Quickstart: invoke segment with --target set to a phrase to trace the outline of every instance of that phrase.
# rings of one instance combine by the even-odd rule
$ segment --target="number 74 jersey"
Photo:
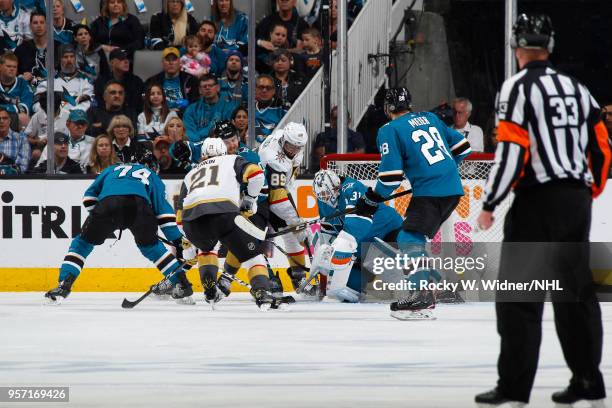
[[[403,115],[380,128],[377,137],[377,143],[381,156],[381,161],[376,189],[379,194],[386,196],[399,186],[404,176],[408,179],[412,187],[414,196],[427,196],[438,197],[463,195],[463,189],[457,165],[470,151],[469,142],[458,132],[448,127],[434,114],[430,112],[412,112]]]

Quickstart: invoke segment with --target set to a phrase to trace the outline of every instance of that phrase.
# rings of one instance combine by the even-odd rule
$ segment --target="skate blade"
[[[57,306],[61,305],[64,299],[63,297],[59,296],[55,298],[57,299],[55,300],[51,299],[53,298],[45,297],[45,301],[43,303],[44,306]]]
[[[161,294],[151,294],[150,297],[153,301],[167,301],[172,300],[172,299],[171,295],[167,294],[159,295]]]
[[[395,318],[399,320],[407,321],[412,320],[436,320],[431,311],[391,311],[390,316]]]
[[[587,406],[590,408],[606,408],[605,401],[604,399],[600,399],[596,400],[582,400],[575,402],[577,403],[569,404],[559,403],[555,403],[554,408],[571,408],[577,405],[574,404],[578,404],[584,407],[584,403],[589,404],[585,406]]]
[[[291,308],[290,304],[286,303],[281,303],[275,308],[274,309],[284,312],[288,312],[292,309]]]
[[[272,305],[269,303],[264,303],[258,306],[258,307],[260,311],[265,313],[266,312],[270,309]]]
[[[195,305],[196,303],[192,297],[193,296],[189,296],[182,298],[178,299],[174,299],[177,304],[186,305]]]
[[[495,408],[499,407],[506,408],[504,407],[513,408],[522,408],[526,406],[526,404],[522,402],[514,401],[510,401],[508,402],[503,402],[505,403],[494,405],[496,404],[481,403],[477,403],[477,407],[480,408]]]

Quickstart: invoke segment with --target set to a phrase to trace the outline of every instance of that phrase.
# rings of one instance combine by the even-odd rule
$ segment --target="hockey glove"
[[[176,251],[176,258],[184,259],[183,258],[183,252],[182,237],[180,238],[175,239],[177,240],[172,241],[172,245],[173,245]]]
[[[362,195],[356,204],[356,214],[372,218],[378,207],[379,203],[383,202],[384,198],[377,193],[370,187],[369,187],[365,195]]]
[[[240,206],[240,210],[241,214],[246,212],[248,214],[244,214],[247,218],[251,216],[257,212],[257,197],[252,197],[247,194],[245,194],[242,199]]]
[[[309,225],[306,225],[305,228],[301,229],[298,230],[294,233],[296,238],[301,244],[305,246],[312,243],[314,238],[314,234],[311,229]]]
[[[171,146],[170,153],[173,159],[178,162],[179,166],[187,171],[191,166],[192,152],[188,142],[184,141],[177,141]]]

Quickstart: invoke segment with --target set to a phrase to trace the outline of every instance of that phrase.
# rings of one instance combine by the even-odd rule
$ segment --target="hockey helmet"
[[[303,124],[294,122],[290,122],[284,127],[280,141],[283,151],[289,158],[294,158],[302,149],[306,144],[308,140],[307,130]]]
[[[540,14],[526,14],[524,13],[519,15],[513,27],[513,33],[511,39],[511,44],[512,48],[519,48],[536,49],[540,48],[545,49],[552,54],[554,47],[554,33],[551,20],[548,15]]]
[[[236,136],[237,138],[239,134],[238,131],[232,122],[227,120],[220,120],[222,121],[217,121],[212,131],[212,137],[216,137],[220,138],[224,140]]]
[[[384,106],[385,114],[396,113],[410,110],[412,108],[411,101],[411,95],[408,89],[404,87],[399,87],[397,88],[393,88],[387,89],[385,93]]]
[[[202,145],[201,156],[202,159],[205,159],[217,156],[225,155],[227,152],[227,148],[225,144],[222,139],[218,138],[208,138],[204,140]]]
[[[136,152],[132,158],[135,163],[141,164],[158,174],[160,169],[159,164],[157,160],[152,151],[148,149],[144,149]]]
[[[341,182],[339,177],[335,172],[325,169],[321,169],[315,175],[313,181],[313,189],[315,196],[323,202],[333,207],[336,207],[338,201]]]

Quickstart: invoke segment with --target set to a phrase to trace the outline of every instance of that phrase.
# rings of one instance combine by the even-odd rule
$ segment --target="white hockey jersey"
[[[279,217],[287,221],[288,225],[294,224],[299,222],[299,218],[288,197],[288,189],[296,176],[303,159],[303,150],[292,159],[287,156],[284,152],[281,144],[282,130],[275,130],[260,146],[258,152],[260,158],[260,162],[265,171],[269,187],[269,196],[270,210]]]
[[[30,12],[24,9],[14,6],[13,7],[13,13],[9,16],[0,16],[0,40],[2,45],[0,47],[4,51],[14,51],[24,40],[32,38],[30,27]]]
[[[186,175],[182,185],[179,200],[179,221],[190,221],[207,214],[230,213],[238,213],[241,194],[241,185],[246,183],[249,196],[257,197],[264,182],[263,172],[259,166],[248,162],[238,155],[224,155],[210,158],[202,161]]]

